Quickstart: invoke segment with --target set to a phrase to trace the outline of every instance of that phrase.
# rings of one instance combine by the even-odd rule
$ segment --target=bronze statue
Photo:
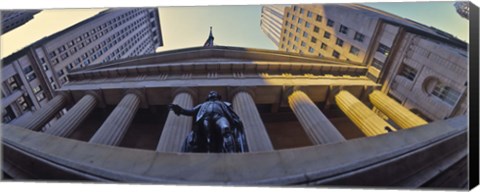
[[[218,153],[247,152],[248,148],[243,130],[243,125],[238,116],[232,109],[231,104],[220,100],[221,96],[216,91],[211,91],[208,96],[207,100],[191,109],[185,109],[175,104],[170,104],[169,109],[174,111],[175,115],[180,115],[180,114],[194,117],[194,125],[192,130],[187,137],[182,147],[182,152],[201,152]]]

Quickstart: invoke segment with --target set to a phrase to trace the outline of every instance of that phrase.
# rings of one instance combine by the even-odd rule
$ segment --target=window
[[[32,65],[31,67],[30,65],[24,68],[23,69],[24,74],[27,74],[31,72],[32,71],[33,71]]]
[[[293,35],[290,31],[288,36],[290,37],[294,36]]]
[[[41,91],[42,89],[40,85],[34,88],[33,89],[34,94],[35,94]]]
[[[52,64],[54,64],[54,65],[59,63],[59,59],[57,58],[53,60],[52,59]]]
[[[343,46],[344,41],[342,39],[338,38],[337,37],[336,44],[337,45],[341,47]]]
[[[302,24],[303,20],[302,18],[298,18],[298,24]]]
[[[59,77],[65,74],[64,71],[64,69],[62,69],[57,72],[58,77]]]
[[[316,33],[318,33],[320,29],[319,27],[315,26],[314,27],[313,31]]]
[[[363,42],[365,37],[366,36],[358,32],[356,32],[354,38],[354,40],[361,42]]]
[[[301,43],[302,48],[303,47],[307,46],[306,45],[306,44],[303,40]]]
[[[338,59],[340,57],[340,53],[334,50],[332,54],[332,56]]]
[[[300,14],[304,13],[304,9],[302,8],[300,8]]]
[[[311,47],[309,47],[308,51],[311,53],[315,52],[313,51],[315,50]]]
[[[298,26],[296,30],[297,33],[301,31],[301,30]]]
[[[295,15],[292,15],[292,21],[295,21],[296,17]]]
[[[67,43],[69,44],[67,44],[69,48],[73,46],[74,44],[75,46],[75,44],[74,40],[71,41]]]
[[[56,52],[54,51],[53,51],[49,53],[49,57],[52,58],[56,56]]]
[[[341,25],[339,29],[339,32],[345,34],[349,33],[348,32],[348,27],[347,27],[343,25]]]
[[[299,40],[299,39],[296,35],[294,38],[295,43],[296,42],[300,41]]]
[[[311,41],[312,43],[316,43],[317,41],[318,40],[314,37],[311,37]]]
[[[416,75],[417,71],[417,70],[412,67],[411,67],[407,65],[403,64],[399,75],[404,77],[412,81],[413,81]]]
[[[38,100],[39,102],[43,100],[45,98],[45,94],[43,93],[36,95],[37,102]]]
[[[324,38],[329,39],[330,39],[330,33],[325,31],[324,36]]]
[[[380,43],[377,49],[377,52],[379,52],[386,56],[388,56],[390,49],[389,47]]]
[[[45,58],[41,57],[43,58],[40,58],[40,63],[43,64],[46,62]]]
[[[49,70],[48,66],[45,64],[42,65],[43,69],[44,70],[46,71]]]
[[[58,49],[59,54],[60,53],[64,51],[66,50],[64,49],[66,49],[64,45],[62,47],[61,45]]]
[[[321,22],[322,20],[322,16],[321,15],[317,15],[316,17],[316,21]]]
[[[384,64],[382,64],[384,63],[374,58],[372,62],[372,65],[370,65],[378,69],[382,69]]]
[[[349,52],[354,55],[358,56],[360,52],[361,51],[357,48],[353,46],[352,45]]]
[[[296,45],[293,45],[292,49],[293,47],[293,50],[295,50],[297,49]]]
[[[27,74],[26,78],[29,82],[35,79],[36,79],[36,74],[34,73],[32,73],[28,75]]]
[[[333,27],[334,23],[334,21],[330,19],[328,19],[327,22],[327,26],[332,27]]]
[[[285,26],[288,26],[289,24],[289,22],[287,20],[285,23]]]
[[[304,32],[303,33],[303,37],[308,37],[308,33],[306,31]]]
[[[458,99],[461,93],[455,90],[450,87],[446,86],[442,84],[437,84],[434,88],[432,92],[432,94],[448,104],[453,106]]]
[[[305,27],[308,28],[310,27],[310,23],[306,21],[305,23]]]
[[[326,50],[327,50],[327,46],[328,48],[327,44],[323,43],[321,45],[321,49]]]
[[[68,52],[66,52],[62,54],[61,57],[62,60],[66,59],[69,55],[68,56]]]
[[[297,10],[297,6],[293,6],[293,10],[296,11]]]
[[[313,15],[311,11],[307,11],[307,17],[311,18]]]

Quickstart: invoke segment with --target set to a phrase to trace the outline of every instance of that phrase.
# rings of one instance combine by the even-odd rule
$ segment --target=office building
[[[464,2],[456,2],[454,3],[454,7],[455,7],[458,14],[462,17],[468,20],[469,18],[469,9],[470,3],[466,1]]]
[[[2,10],[1,13],[1,23],[2,29],[1,34],[4,34],[26,23],[32,19],[33,19],[34,15],[41,11],[39,10],[14,10],[16,11],[8,10]]]
[[[279,45],[280,41],[280,34],[282,27],[284,10],[286,6],[284,5],[268,5],[262,7],[262,10],[260,22],[260,26],[262,30],[273,43],[277,46]]]
[[[101,12],[94,16],[54,34],[44,38],[3,59],[2,74],[2,88],[3,122],[7,123],[24,114],[39,109],[53,97],[54,90],[59,88],[69,81],[67,74],[75,69],[91,65],[98,65],[110,61],[135,56],[155,53],[156,48],[163,45],[158,10],[154,8],[137,8],[133,9],[111,9]]]

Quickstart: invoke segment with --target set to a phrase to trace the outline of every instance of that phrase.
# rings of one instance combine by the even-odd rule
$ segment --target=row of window
[[[137,22],[127,26],[120,31],[112,35],[112,36],[98,44],[94,47],[86,52],[76,59],[71,63],[67,65],[65,69],[57,72],[60,78],[64,73],[64,71],[70,71],[81,64],[84,66],[88,65],[104,54],[106,52],[112,47],[116,45],[117,43],[122,41],[123,39],[127,37],[127,34],[131,34],[135,30],[136,30],[148,21],[144,20],[141,22]],[[144,28],[139,33],[135,33],[134,38],[138,38],[144,36],[148,29]],[[121,47],[112,53],[114,55],[120,51],[126,45],[122,45]],[[66,82],[69,80],[64,77],[60,80]],[[134,39],[130,39],[126,42],[129,43],[135,41]],[[111,56],[103,60],[105,61],[109,61]],[[127,33],[122,35],[122,32]]]
[[[356,31],[354,35],[354,40],[361,42],[363,42],[365,38],[365,35],[357,31]],[[348,35],[350,29],[346,26],[341,24],[339,28],[339,33],[343,34]],[[300,16],[297,21],[296,14],[292,14],[292,22],[297,22],[300,26],[303,22],[303,20]],[[335,21],[331,20],[332,19],[327,19],[327,21],[326,26],[330,27],[334,27]],[[316,14],[316,16],[315,21],[320,22],[322,22],[323,16]],[[294,5],[294,10],[295,12],[298,8],[301,15],[302,14],[304,13],[303,8],[299,8],[295,6]],[[307,11],[307,17],[311,18],[314,14],[310,11]],[[313,31],[317,33],[318,33],[320,29],[319,27],[315,25]],[[307,21],[305,21],[305,27],[309,29],[311,24]],[[287,18],[291,17],[290,16],[290,12],[287,13]],[[293,28],[293,23],[291,23],[289,28]],[[286,21],[285,26],[288,26],[288,21]]]
[[[52,60],[52,64],[56,64],[60,61],[57,59],[53,59],[60,53],[62,60],[66,59],[69,55],[68,53],[62,53],[68,49],[72,47],[74,48],[70,49],[70,54],[74,54],[76,52],[102,36],[113,30],[118,26],[122,25],[123,23],[127,22],[138,15],[147,11],[142,11],[134,13],[135,10],[133,10],[112,19],[90,30],[90,32],[86,32],[82,35],[78,36],[75,40],[70,41],[65,45],[60,46],[55,52],[55,50],[49,53],[49,56]],[[134,25],[139,25],[139,23],[144,23],[149,21],[144,17],[136,20],[125,28],[115,34],[117,35],[121,34],[127,30],[134,27]],[[73,47],[76,43],[78,46]]]

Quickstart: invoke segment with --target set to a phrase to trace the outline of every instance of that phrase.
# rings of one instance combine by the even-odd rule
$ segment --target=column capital
[[[89,90],[84,92],[84,96],[87,95],[93,95],[91,96],[95,97],[97,103],[98,103],[97,105],[103,108],[106,106],[103,96],[103,94],[102,90],[98,89],[99,90]]]
[[[232,101],[234,97],[240,92],[245,92],[249,94],[252,98],[254,101],[256,96],[256,95],[253,87],[245,87],[241,86],[243,87],[232,87],[230,92],[229,90],[229,98],[232,98]]]
[[[188,93],[192,97],[194,104],[198,99],[198,94],[196,90],[196,89],[189,87],[179,87],[177,88],[173,88],[171,92],[171,95],[172,101],[178,94],[183,93]]]
[[[148,108],[148,104],[145,92],[145,89],[128,89],[124,91],[123,96],[125,96],[129,94],[135,94],[140,100],[140,106],[143,108]]]

